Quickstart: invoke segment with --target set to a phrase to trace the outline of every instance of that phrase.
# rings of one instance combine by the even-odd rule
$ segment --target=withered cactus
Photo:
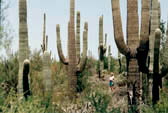
[[[107,34],[105,34],[105,43],[102,41],[104,40],[103,37],[104,33],[103,35],[103,17],[102,15],[99,19],[99,45],[98,49],[99,53],[99,78],[100,78],[102,74],[102,70],[104,69],[104,58],[106,51],[107,47],[106,46],[107,38]]]
[[[108,70],[110,73],[111,69],[111,46],[109,44],[108,53]]]
[[[68,65],[68,71],[69,89],[69,95],[72,100],[76,95],[77,89],[77,78],[78,74],[82,72],[84,70],[87,58],[87,46],[88,28],[88,24],[89,23],[85,22],[83,34],[83,49],[82,58],[80,59],[80,24],[80,12],[77,12],[77,27],[76,38],[75,35],[74,16],[75,12],[75,0],[70,0],[70,21],[68,25],[68,59],[65,59],[65,58],[62,52],[61,42],[60,35],[60,29],[59,25],[56,26],[57,40],[57,45],[58,53],[60,60],[63,64]]]
[[[43,59],[42,60],[43,64],[43,68],[42,72],[43,76],[44,92],[44,95],[50,93],[52,89],[52,83],[51,79],[52,81],[51,74],[51,62],[50,53],[47,51],[45,51],[43,55]]]
[[[41,47],[43,54],[46,50],[47,52],[48,44],[48,36],[46,34],[46,14],[44,12],[44,18],[43,31],[43,44],[42,42]]]
[[[28,44],[28,36],[27,19],[27,1],[25,0],[19,0],[19,66],[18,83],[18,93],[22,95],[23,95],[23,93],[26,98],[29,93],[29,79],[30,61],[28,59],[29,55]]]
[[[146,64],[146,60],[148,52],[149,40],[149,29],[150,9],[150,0],[142,0],[142,5],[141,29],[140,36],[139,35],[138,12],[138,4],[137,0],[127,0],[127,43],[128,45],[125,44],[124,39],[122,28],[122,24],[120,10],[120,1],[118,0],[111,0],[112,4],[112,13],[113,17],[114,33],[115,41],[120,52],[126,56],[127,60],[127,69],[128,73],[127,76],[127,80],[128,100],[129,108],[133,106],[131,105],[136,105],[137,107],[140,103],[140,71],[144,71],[145,70],[141,67],[147,68],[142,64]],[[136,112],[139,112],[138,108]],[[133,96],[133,98],[129,98],[132,96]],[[140,41],[139,40],[140,37]]]

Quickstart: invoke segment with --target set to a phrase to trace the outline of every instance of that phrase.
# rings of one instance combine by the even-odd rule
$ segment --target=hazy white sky
[[[27,0],[28,2],[28,25],[29,41],[29,45],[31,49],[32,50],[37,49],[41,49],[42,36],[43,20],[43,13],[45,12],[47,16],[46,21],[47,25],[46,26],[46,32],[49,37],[49,43],[48,50],[52,50],[52,56],[55,56],[58,61],[58,55],[56,45],[56,24],[60,24],[61,30],[62,48],[65,56],[67,53],[67,25],[69,18],[69,1],[71,0]],[[88,21],[89,28],[88,33],[88,48],[97,59],[98,53],[98,44],[99,16],[104,15],[104,33],[108,34],[107,44],[112,46],[112,55],[116,57],[117,55],[117,49],[114,40],[113,32],[112,15],[111,4],[111,0],[76,0],[76,11],[80,10],[81,14],[81,34],[83,30],[84,21]],[[18,0],[10,0],[10,7],[8,10],[8,18],[14,31],[14,39],[12,48],[14,52],[15,51],[18,50]],[[168,14],[168,0],[160,0],[161,2],[161,18],[165,21],[167,20]],[[121,6],[121,11],[122,15],[123,25],[124,35],[126,31],[126,0],[120,0]],[[82,33],[81,35],[81,40],[82,38]],[[141,0],[138,1],[141,2]]]

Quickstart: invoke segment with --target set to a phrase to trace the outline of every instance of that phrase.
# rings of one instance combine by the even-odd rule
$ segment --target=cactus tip
[[[161,35],[161,31],[158,27],[155,31],[156,36],[157,35]]]

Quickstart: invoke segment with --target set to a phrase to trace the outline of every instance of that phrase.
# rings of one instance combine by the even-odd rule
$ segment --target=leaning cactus
[[[104,59],[107,47],[106,46],[107,38],[107,34],[105,34],[105,43],[103,43],[103,17],[102,15],[99,19],[99,45],[98,49],[99,53],[99,78],[100,78],[102,74],[102,70],[104,69]]]
[[[108,70],[110,73],[111,69],[111,46],[109,46],[108,53]]]
[[[63,64],[68,65],[68,69],[69,91],[70,95],[69,95],[72,100],[76,95],[77,89],[77,76],[84,70],[87,58],[87,47],[88,23],[86,22],[84,26],[83,39],[83,52],[81,60],[80,57],[80,33],[80,12],[77,12],[77,19],[76,38],[75,35],[74,16],[75,12],[75,0],[70,0],[70,22],[68,24],[68,59],[65,58],[62,52],[61,42],[60,35],[60,29],[59,25],[56,26],[57,38],[57,45],[58,53],[60,60]]]
[[[111,0],[112,4],[113,23],[114,25],[114,33],[115,41],[120,52],[126,56],[127,60],[127,72],[128,70],[127,80],[128,100],[129,108],[135,106],[133,105],[139,106],[140,102],[140,71],[144,71],[144,68],[146,68],[145,63],[146,65],[146,60],[148,52],[149,34],[149,29],[150,9],[150,0],[142,0],[142,7],[141,26],[141,31],[140,36],[139,36],[138,11],[138,1],[136,0],[127,0],[127,43],[128,45],[125,44],[124,39],[122,28],[122,24],[120,11],[120,7],[119,0]],[[137,110],[136,108],[137,112],[139,112],[138,108]],[[140,42],[139,40],[140,37]],[[143,58],[143,62],[142,60]]]
[[[19,94],[23,95],[24,92],[24,96],[27,97],[29,90],[29,79],[30,61],[28,59],[29,55],[28,52],[29,54],[28,47],[28,38],[27,17],[27,1],[25,0],[19,0],[19,67],[18,84],[18,90]]]

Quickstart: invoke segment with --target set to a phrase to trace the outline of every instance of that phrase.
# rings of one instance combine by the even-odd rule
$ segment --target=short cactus
[[[76,98],[77,86],[77,76],[79,76],[78,74],[82,72],[84,70],[87,58],[87,47],[88,23],[86,22],[84,26],[83,39],[83,52],[81,60],[80,57],[80,34],[79,36],[80,30],[80,12],[77,13],[77,25],[76,38],[75,35],[74,16],[75,12],[75,0],[70,0],[70,22],[68,24],[68,59],[65,59],[65,58],[62,52],[61,42],[60,35],[60,29],[59,25],[56,26],[57,38],[57,45],[58,53],[60,60],[63,64],[68,65],[68,69],[69,91],[70,94],[69,95],[72,100],[75,96]]]
[[[102,74],[102,70],[104,69],[104,58],[106,51],[107,47],[106,46],[107,38],[107,34],[105,34],[105,43],[103,43],[103,17],[102,15],[99,19],[99,45],[98,49],[99,53],[99,78],[100,78]]]
[[[29,93],[29,75],[30,65],[30,61],[28,59],[29,56],[28,52],[29,54],[28,45],[28,38],[27,17],[27,1],[25,0],[19,0],[19,67],[18,84],[18,90],[19,94],[23,95],[24,92],[24,95],[26,98]]]

